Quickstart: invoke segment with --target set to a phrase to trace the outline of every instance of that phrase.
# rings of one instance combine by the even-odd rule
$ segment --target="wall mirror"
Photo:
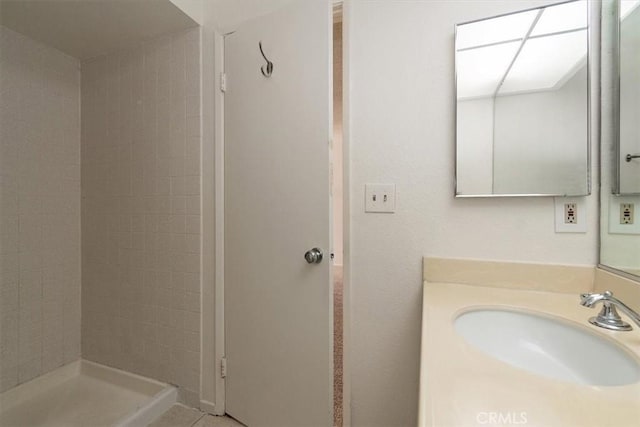
[[[589,195],[589,146],[588,5],[586,0],[561,3],[487,19],[456,25],[455,44],[456,79],[456,197],[495,196],[540,196]]]
[[[640,97],[640,15],[639,2],[632,0],[624,0],[620,2],[619,15],[619,111],[618,180],[618,194],[640,194],[640,105],[638,101]]]
[[[602,43],[602,51],[618,53],[612,56],[602,55],[602,92],[603,96],[602,111],[601,188],[601,228],[600,262],[605,268],[609,267],[631,276],[640,281],[640,158],[634,156],[640,153],[640,0],[611,0],[603,2]],[[604,101],[611,98],[611,102]]]

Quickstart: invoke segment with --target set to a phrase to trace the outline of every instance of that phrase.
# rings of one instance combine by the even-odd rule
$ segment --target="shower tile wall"
[[[200,84],[199,28],[153,40],[129,50],[98,57],[82,63],[82,355],[88,359],[179,385],[182,399],[191,404],[198,404],[200,349]]]
[[[0,392],[80,357],[80,65],[77,60],[0,25]]]

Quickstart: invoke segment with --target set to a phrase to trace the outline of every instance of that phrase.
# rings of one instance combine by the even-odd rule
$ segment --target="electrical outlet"
[[[556,197],[554,202],[555,204],[555,233],[587,233],[587,220],[585,198],[583,197]]]
[[[634,203],[620,203],[620,224],[630,224],[630,225],[634,224]]]
[[[576,224],[578,221],[578,216],[577,207],[576,203],[565,203],[564,206],[564,220],[565,224]]]
[[[365,212],[372,213],[393,213],[395,210],[395,184],[365,184]]]
[[[640,207],[640,196],[635,195],[623,196],[609,195],[609,209],[606,220],[608,223],[608,233],[614,234],[640,235],[640,218],[636,217],[636,206]]]

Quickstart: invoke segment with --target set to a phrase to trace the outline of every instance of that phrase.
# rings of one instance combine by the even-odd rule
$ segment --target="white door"
[[[330,264],[331,224],[329,163],[331,126],[331,17],[329,1],[293,2],[276,12],[247,22],[225,38],[225,72],[228,86],[224,95],[225,119],[225,325],[227,369],[226,386],[226,412],[248,426],[332,426],[333,385],[332,286]],[[324,253],[321,263],[308,263],[304,256],[311,248],[318,248]],[[274,64],[271,76],[266,78],[260,69],[267,71],[267,64],[259,49],[260,41],[265,55]]]

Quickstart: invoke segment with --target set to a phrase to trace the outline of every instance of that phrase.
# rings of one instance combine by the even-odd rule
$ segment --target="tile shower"
[[[140,45],[133,49],[103,56],[83,62],[82,69],[82,352],[84,358],[182,386],[183,398],[194,404],[198,402],[200,355],[200,145],[199,29],[194,29],[168,37],[163,37]]]
[[[0,26],[0,93],[3,99],[0,111],[0,286],[0,393],[82,357],[86,359],[177,385],[183,402],[198,404],[200,365],[200,241],[201,237],[200,156],[201,131],[200,84],[200,29],[196,28],[157,38],[81,62],[9,29]]]
[[[81,284],[80,261],[80,63],[73,58],[6,28],[0,26],[0,94],[3,100],[0,115],[0,340],[0,393],[80,357],[80,304]]]

